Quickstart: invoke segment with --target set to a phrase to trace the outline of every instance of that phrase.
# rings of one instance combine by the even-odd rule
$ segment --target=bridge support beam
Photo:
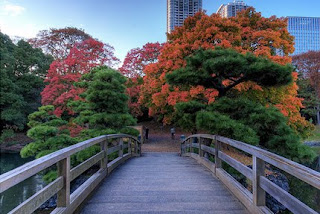
[[[108,160],[108,141],[106,140],[100,143],[101,151],[105,152],[104,153],[104,157],[101,159],[100,164],[100,168],[103,169],[107,168]]]
[[[216,138],[216,136],[214,141],[215,143],[215,156],[214,154],[215,158],[215,169],[223,167],[222,166],[222,161],[219,157],[219,154],[218,156],[220,149],[221,151],[221,142],[219,142]]]
[[[57,194],[57,207],[67,207],[70,203],[70,157],[66,157],[68,158],[63,159],[57,163],[58,171],[58,177],[62,176],[64,182],[63,187]]]
[[[123,157],[123,140],[121,137],[119,140],[119,145],[120,147],[118,155],[119,157]]]
[[[131,156],[132,154],[132,142],[130,138],[128,141],[128,152]]]
[[[253,188],[253,201],[254,205],[259,206],[264,206],[266,205],[266,201],[265,200],[266,196],[265,192],[260,186],[260,176],[265,176],[265,162],[259,158],[258,158],[255,156],[253,156],[253,178],[252,182]]]
[[[202,154],[204,153],[202,149],[201,148],[202,144],[201,141],[201,137],[198,137],[199,149],[199,156],[201,157],[205,156]]]

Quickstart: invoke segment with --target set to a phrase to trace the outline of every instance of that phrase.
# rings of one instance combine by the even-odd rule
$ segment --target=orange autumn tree
[[[147,113],[147,111],[139,102],[140,88],[143,83],[144,69],[148,64],[157,62],[157,59],[159,55],[163,45],[158,42],[154,43],[147,43],[141,48],[135,48],[130,50],[127,54],[124,60],[123,65],[118,69],[122,74],[128,78],[128,80],[126,84],[127,88],[127,94],[129,97],[128,105],[131,114],[136,117],[140,117]]]
[[[288,55],[294,51],[293,42],[293,37],[287,32],[287,19],[273,16],[269,18],[262,17],[260,13],[256,12],[253,8],[249,9],[238,14],[237,17],[227,18],[223,18],[216,14],[207,15],[203,12],[199,12],[195,16],[187,18],[183,26],[177,28],[170,34],[168,34],[168,41],[164,46],[158,58],[158,62],[146,66],[145,71],[144,83],[141,90],[140,102],[144,103],[149,109],[150,116],[157,116],[163,123],[168,124],[172,123],[174,107],[177,102],[184,102],[196,99],[201,99],[206,103],[213,103],[219,94],[218,90],[205,88],[202,86],[197,86],[187,89],[178,86],[170,87],[166,81],[165,75],[179,68],[186,66],[186,57],[191,55],[199,49],[213,49],[216,47],[231,48],[241,53],[245,53],[250,52],[257,56],[264,56],[275,62],[283,65],[291,63],[291,57]],[[289,118],[289,123],[296,130],[301,133],[309,123],[300,115],[299,111],[302,106],[301,101],[297,96],[297,87],[295,81],[292,84],[278,88],[265,88],[249,81],[238,85],[236,89],[251,99],[255,100],[264,105],[275,105],[283,114]],[[293,73],[294,81],[298,77]]]

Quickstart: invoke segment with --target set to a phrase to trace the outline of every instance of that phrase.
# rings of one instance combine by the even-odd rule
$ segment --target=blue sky
[[[0,0],[0,28],[2,32],[11,36],[19,36],[28,38],[36,36],[37,31],[52,28],[62,28],[68,26],[72,26],[84,29],[89,34],[103,42],[108,43],[114,47],[116,56],[122,60],[130,49],[143,46],[146,42],[165,42],[166,38],[165,34],[166,30],[166,4],[167,0]],[[266,17],[273,15],[280,17],[285,16],[305,16],[320,17],[320,0],[244,0],[248,5],[253,6]],[[233,0],[203,0],[203,8],[209,14],[215,13],[221,4],[230,2]]]

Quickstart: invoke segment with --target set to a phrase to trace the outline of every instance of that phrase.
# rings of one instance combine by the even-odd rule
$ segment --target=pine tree
[[[135,120],[128,112],[128,98],[125,92],[125,88],[126,78],[117,71],[107,67],[104,66],[93,69],[90,73],[83,75],[83,76],[77,86],[81,88],[86,88],[86,91],[81,96],[82,100],[77,101],[70,103],[74,111],[78,113],[78,117],[73,121],[86,128],[81,133],[83,137],[89,138],[112,133],[124,133],[137,135],[136,130],[127,127],[137,124]]]

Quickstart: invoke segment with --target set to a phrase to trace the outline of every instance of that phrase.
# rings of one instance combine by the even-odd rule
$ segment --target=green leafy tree
[[[192,134],[196,134],[198,130],[197,131],[196,120],[196,115],[195,113],[200,111],[206,108],[206,105],[196,101],[191,101],[189,102],[181,102],[176,104],[175,107],[175,113],[174,120],[177,126],[180,127],[185,130],[192,133]]]
[[[319,61],[320,55],[320,51],[311,51],[298,55],[293,56],[292,59],[293,63],[296,67],[299,74],[300,84],[300,88],[302,83],[307,83],[308,87],[308,91],[304,90],[305,88],[299,91],[299,95],[305,96],[307,92],[307,96],[302,98],[307,98],[308,102],[303,102],[307,110],[314,109],[312,112],[307,112],[313,114],[314,110],[316,110],[316,124],[320,126],[320,106],[319,102],[320,96],[320,59]],[[312,95],[312,102],[310,99]],[[313,101],[316,100],[316,102]]]
[[[234,139],[248,143],[254,145],[258,145],[259,141],[259,138],[254,130],[248,126],[247,126],[239,121],[231,119],[228,115],[224,115],[218,112],[212,111],[201,111],[196,114],[196,124],[199,129],[206,130],[212,134],[216,134]]]
[[[28,43],[22,40],[15,45],[8,36],[3,34],[0,31],[0,50],[1,54],[0,63],[0,73],[1,77],[0,80],[1,86],[0,93],[1,127],[2,129],[23,130],[27,122],[27,116],[31,113],[37,110],[40,105],[40,92],[44,86],[43,79],[47,71],[52,60],[52,57],[43,54],[41,50],[32,48]]]
[[[200,99],[187,103],[176,105],[176,116],[179,124],[185,123],[182,127],[190,130],[190,126],[193,130],[205,130],[213,134],[218,134],[248,143],[266,148],[276,153],[300,162],[311,162],[315,156],[314,152],[306,146],[300,143],[300,138],[287,124],[287,120],[279,110],[272,106],[266,107],[256,102],[241,97],[241,93],[235,89],[238,85],[250,81],[260,86],[269,87],[283,86],[292,82],[292,75],[293,67],[289,65],[283,66],[275,63],[265,58],[257,57],[251,54],[240,54],[233,50],[220,48],[213,50],[200,50],[193,55],[187,58],[187,65],[166,75],[169,84],[183,88],[185,90],[190,87],[199,85],[208,88],[213,88],[219,91],[219,98],[214,102],[206,106],[201,103],[207,103]]]
[[[27,145],[22,149],[20,153],[23,158],[35,156],[37,158],[41,157],[58,150],[77,143],[77,140],[71,137],[68,129],[63,128],[68,122],[54,115],[54,106],[49,105],[45,106],[39,107],[39,110],[29,115],[29,121],[28,125],[31,129],[28,130],[27,135],[35,141]]]
[[[317,95],[317,93],[315,89],[312,85],[309,78],[304,78],[302,74],[300,73],[299,72],[299,77],[297,81],[298,87],[299,85],[298,95],[300,98],[304,98],[302,102],[304,107],[301,110],[301,114],[307,119],[312,120],[312,122],[316,124],[320,124],[320,122],[318,118],[320,102],[320,98]]]
[[[125,88],[126,78],[121,74],[115,70],[104,66],[95,68],[90,72],[82,76],[81,81],[75,85],[81,88],[86,88],[85,92],[81,94],[82,100],[70,102],[70,105],[78,115],[73,121],[84,128],[79,137],[83,140],[95,137],[102,135],[120,133],[124,133],[138,136],[138,131],[132,128],[128,127],[136,124],[136,120],[129,114],[128,103],[128,97],[125,93]],[[82,161],[99,151],[99,146],[94,146],[77,153],[77,160]]]
[[[268,149],[273,152],[289,158],[297,162],[310,163],[315,157],[315,153],[307,146],[301,143],[301,139],[294,131],[294,130],[287,125],[287,119],[279,110],[272,106],[268,107],[262,106],[262,105],[244,98],[228,98],[224,97],[219,99],[218,101],[209,105],[207,109],[212,112],[219,112],[220,114],[227,115],[231,119],[239,122],[250,128],[259,136],[258,141],[260,146]],[[243,131],[243,135],[247,135],[247,133]]]
[[[219,93],[219,97],[225,96],[229,90],[242,83],[250,81],[262,86],[268,87],[271,86],[277,86],[289,84],[292,80],[291,74],[294,68],[290,65],[283,66],[273,62],[267,58],[257,57],[250,53],[244,54],[239,53],[231,49],[216,48],[215,50],[200,50],[186,59],[187,63],[185,67],[175,70],[173,72],[166,75],[167,80],[170,85],[196,86],[200,85],[206,88],[215,88]]]
[[[72,103],[73,108],[78,114],[74,121],[75,122],[83,127],[89,127],[82,131],[81,135],[90,138],[105,134],[118,133],[127,133],[136,135],[136,132],[126,127],[137,124],[135,120],[129,113],[127,102],[128,102],[128,97],[125,93],[125,88],[126,78],[121,74],[115,70],[104,66],[93,69],[90,73],[82,75],[81,82],[76,86],[88,89],[80,96],[84,99]]]

